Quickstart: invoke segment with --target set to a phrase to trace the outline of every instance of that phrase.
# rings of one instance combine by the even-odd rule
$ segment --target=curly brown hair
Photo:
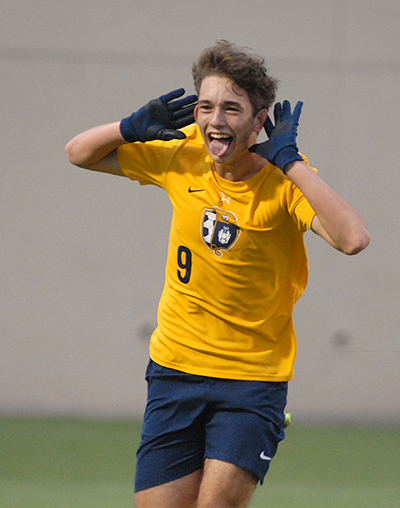
[[[193,63],[192,74],[196,91],[199,94],[201,84],[204,78],[211,75],[222,75],[228,77],[241,88],[246,91],[252,104],[254,114],[256,114],[262,109],[269,109],[275,99],[278,84],[278,80],[268,75],[266,67],[263,58],[251,52],[246,48],[242,48],[225,40],[219,40],[212,46],[203,50],[197,62]]]

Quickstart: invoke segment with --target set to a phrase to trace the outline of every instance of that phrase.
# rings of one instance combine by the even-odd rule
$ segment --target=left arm
[[[324,239],[331,245],[342,252],[349,255],[356,254],[368,246],[370,238],[363,219],[358,212],[343,199],[308,166],[298,152],[296,143],[297,129],[302,106],[302,102],[298,102],[292,114],[289,101],[284,101],[283,104],[277,103],[274,108],[275,126],[268,116],[264,126],[269,139],[262,143],[253,145],[249,150],[260,155],[271,163],[280,168],[285,175],[300,189],[316,214],[312,223],[312,230]]]
[[[370,236],[367,230],[362,216],[350,205],[342,198],[325,182],[303,161],[297,160],[285,166],[285,172],[287,176],[302,192],[316,214],[312,223],[312,230],[320,236],[335,248],[346,254],[351,255],[357,254],[368,246],[370,240]]]

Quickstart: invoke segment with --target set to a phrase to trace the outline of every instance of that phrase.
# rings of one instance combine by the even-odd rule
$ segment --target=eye
[[[206,111],[210,111],[212,109],[211,105],[207,104],[202,104],[200,105],[199,106],[199,110],[206,112]]]
[[[232,105],[228,106],[227,105],[226,110],[227,112],[236,113],[240,112],[242,110],[239,107]]]

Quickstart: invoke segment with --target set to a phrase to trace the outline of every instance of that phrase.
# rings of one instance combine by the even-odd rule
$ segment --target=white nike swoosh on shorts
[[[260,458],[263,460],[271,461],[272,459],[272,458],[266,455],[265,454],[263,450],[260,454]]]

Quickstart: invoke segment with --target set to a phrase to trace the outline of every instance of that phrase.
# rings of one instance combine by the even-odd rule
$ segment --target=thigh
[[[219,507],[242,508],[247,507],[256,488],[258,478],[252,473],[233,464],[213,459],[206,459],[204,468],[203,477],[200,488],[197,508],[214,508]]]
[[[161,485],[140,491],[135,493],[135,508],[197,508],[197,501],[200,483],[202,475],[202,471],[200,470],[183,477]]]

